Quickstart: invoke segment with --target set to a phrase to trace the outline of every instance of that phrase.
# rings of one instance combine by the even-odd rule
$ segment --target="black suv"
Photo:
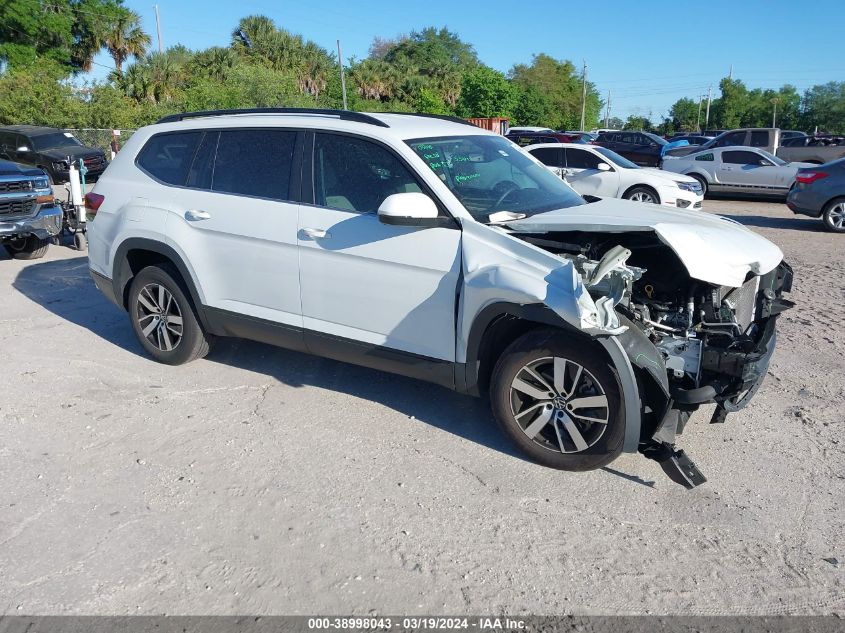
[[[604,132],[600,134],[593,144],[605,147],[639,165],[659,167],[662,160],[664,148],[668,144],[666,140],[654,134],[640,131],[619,131],[617,132]]]
[[[89,181],[94,181],[106,168],[105,154],[99,149],[85,146],[70,133],[60,129],[25,125],[10,126],[0,127],[0,158],[40,168],[48,174],[53,184],[67,182],[69,170],[68,158],[74,161],[83,160],[88,171],[85,178]]]

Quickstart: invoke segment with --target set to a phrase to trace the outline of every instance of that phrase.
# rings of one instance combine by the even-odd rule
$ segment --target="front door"
[[[612,166],[610,171],[598,170],[598,165],[604,161],[596,154],[590,151],[568,147],[565,150],[566,166],[564,179],[581,195],[592,195],[602,197],[614,197],[618,194],[619,182],[619,175]]]
[[[299,231],[301,294],[306,343],[312,352],[346,360],[349,348],[358,348],[359,358],[348,358],[363,364],[388,349],[419,357],[443,361],[455,361],[455,311],[460,269],[461,233],[457,226],[426,228],[382,224],[376,211],[389,194],[425,191],[412,171],[389,147],[351,135],[317,132],[306,145],[306,155],[312,155],[313,177],[305,180],[313,184],[313,205],[304,205],[300,210]]]

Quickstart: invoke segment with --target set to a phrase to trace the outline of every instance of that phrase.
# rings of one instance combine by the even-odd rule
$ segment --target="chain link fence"
[[[76,129],[68,128],[63,131],[71,133],[84,145],[97,148],[103,151],[107,159],[111,158],[112,152],[124,145],[136,130],[134,129],[115,130],[109,129]]]

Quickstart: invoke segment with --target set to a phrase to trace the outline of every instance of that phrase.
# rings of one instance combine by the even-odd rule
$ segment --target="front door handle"
[[[328,231],[320,229],[314,228],[303,228],[302,233],[307,237],[313,239],[328,239],[332,236]]]
[[[195,210],[190,210],[185,212],[185,218],[190,221],[196,221],[203,220],[211,218],[211,214],[205,211]]]

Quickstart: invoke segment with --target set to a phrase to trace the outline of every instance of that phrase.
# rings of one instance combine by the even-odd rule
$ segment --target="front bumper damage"
[[[641,381],[645,413],[652,423],[643,425],[638,452],[658,462],[672,480],[690,489],[705,482],[706,478],[684,452],[675,448],[677,438],[683,431],[693,412],[703,405],[717,404],[710,423],[724,423],[728,414],[746,407],[761,386],[766,376],[777,343],[776,324],[778,315],[794,305],[781,296],[790,291],[793,273],[788,264],[782,262],[776,269],[761,277],[756,303],[756,319],[743,334],[726,346],[709,343],[705,337],[701,354],[701,375],[707,378],[694,388],[685,389],[669,384],[666,364],[651,341],[636,327],[631,327],[619,338],[633,365],[640,369],[641,375],[650,379]]]
[[[18,216],[7,218],[0,214],[0,239],[5,238],[21,237],[29,235],[34,235],[40,239],[48,239],[60,233],[63,225],[63,213],[61,208],[54,204],[41,204],[34,214],[27,216]]]

